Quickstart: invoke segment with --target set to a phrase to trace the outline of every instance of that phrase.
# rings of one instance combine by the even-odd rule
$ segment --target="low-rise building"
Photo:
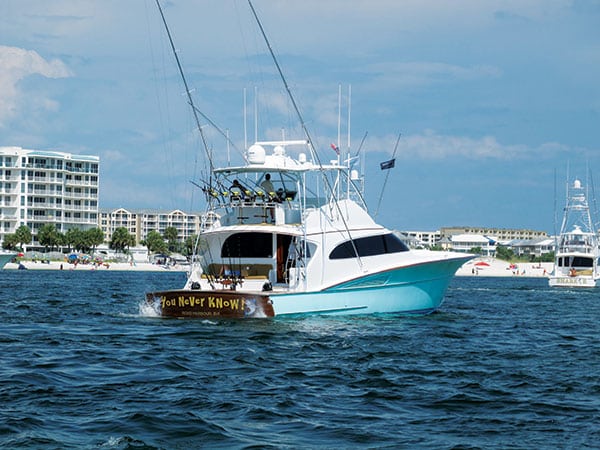
[[[448,237],[461,234],[471,234],[487,236],[494,236],[499,241],[504,241],[543,238],[547,238],[548,236],[547,232],[543,231],[524,229],[497,228],[491,227],[457,226],[459,227],[442,227],[439,232],[443,236]]]
[[[469,252],[476,248],[481,248],[481,254],[487,256],[494,256],[495,254],[497,241],[494,239],[486,236],[474,234],[457,234],[449,237],[450,243],[450,250],[460,252]]]
[[[555,248],[555,239],[551,237],[544,238],[525,240],[512,240],[502,244],[505,246],[513,250],[514,254],[518,256],[539,257],[553,252]]]
[[[134,236],[137,244],[146,238],[150,231],[156,231],[164,236],[166,229],[173,226],[177,231],[177,238],[179,242],[184,242],[187,238],[199,233],[201,221],[201,214],[186,213],[180,210],[165,211],[149,210],[130,210],[123,208],[115,209],[100,209],[98,225],[103,231],[107,242],[111,240],[112,235],[117,228],[126,228],[128,232]]]

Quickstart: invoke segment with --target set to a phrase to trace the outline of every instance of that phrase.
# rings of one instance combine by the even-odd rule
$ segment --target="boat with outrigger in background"
[[[549,276],[549,286],[554,287],[573,287],[592,288],[600,285],[600,269],[599,264],[600,254],[599,239],[597,229],[593,223],[588,198],[588,190],[579,179],[575,179],[571,185],[567,184],[566,201],[561,229],[555,246],[556,250],[554,267],[552,272]]]

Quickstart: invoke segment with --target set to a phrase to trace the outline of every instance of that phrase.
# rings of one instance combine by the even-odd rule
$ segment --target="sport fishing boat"
[[[567,199],[561,228],[556,247],[556,252],[554,268],[549,277],[549,285],[553,287],[597,287],[600,282],[600,271],[598,267],[598,260],[600,256],[598,233],[594,229],[585,190],[580,180],[576,179],[571,186],[567,186]]]
[[[440,306],[449,283],[458,268],[472,257],[461,253],[411,250],[391,231],[376,223],[367,211],[357,185],[357,172],[351,170],[350,161],[343,164],[335,160],[326,165],[314,163],[312,150],[306,141],[256,142],[247,150],[247,162],[240,166],[214,169],[214,187],[205,187],[209,206],[204,216],[204,229],[200,234],[198,255],[183,289],[148,293],[147,301],[159,309],[163,316],[186,317],[265,317],[293,314],[431,313]],[[290,149],[301,147],[293,158]]]
[[[393,232],[379,224],[369,215],[362,193],[363,179],[353,167],[354,157],[340,155],[339,147],[332,144],[337,157],[326,164],[322,163],[291,93],[288,89],[306,139],[256,142],[243,151],[243,164],[217,168],[205,143],[206,154],[210,164],[210,180],[201,186],[208,200],[195,255],[185,286],[181,289],[146,293],[146,301],[163,316],[207,318],[222,317],[228,318],[261,317],[302,314],[355,314],[388,313],[424,314],[435,311],[442,303],[446,289],[458,268],[473,256],[463,253],[411,250]],[[200,134],[205,140],[195,107],[160,5],[157,1]],[[389,170],[395,165],[393,159],[381,164],[381,170]],[[250,0],[251,7],[269,49],[271,49]],[[287,84],[272,51],[271,52],[287,90]]]

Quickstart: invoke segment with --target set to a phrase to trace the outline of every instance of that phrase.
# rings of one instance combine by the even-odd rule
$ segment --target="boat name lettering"
[[[187,296],[181,295],[176,298],[168,298],[164,296],[161,297],[161,304],[162,308],[169,307],[196,307],[214,309],[219,309],[244,310],[244,298],[239,298],[225,299],[221,297],[212,297],[214,296],[203,297]]]
[[[561,284],[574,284],[572,285],[581,284],[585,284],[585,280],[581,278],[577,277],[571,277],[569,278],[559,278],[558,277],[557,282]]]

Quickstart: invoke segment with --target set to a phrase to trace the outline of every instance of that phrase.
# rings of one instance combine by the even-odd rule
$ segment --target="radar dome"
[[[573,186],[575,189],[579,189],[581,188],[581,184],[580,180],[576,179],[573,184]]]
[[[265,157],[266,153],[264,148],[260,145],[254,144],[248,148],[247,153],[248,162],[251,164],[265,164]]]

